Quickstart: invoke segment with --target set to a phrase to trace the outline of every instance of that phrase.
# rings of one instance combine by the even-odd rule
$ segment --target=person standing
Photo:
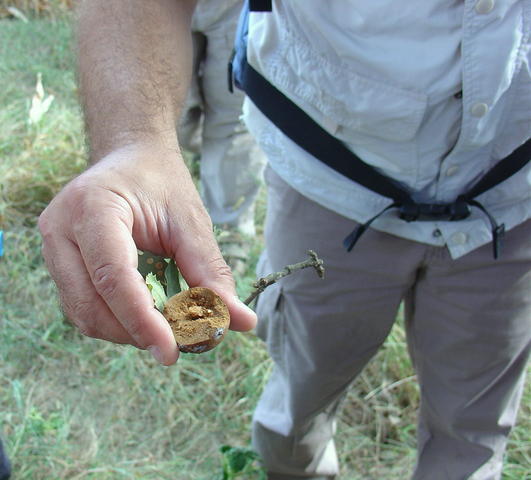
[[[248,254],[256,233],[254,216],[256,196],[262,183],[262,172],[265,161],[263,154],[240,120],[244,95],[241,91],[228,92],[227,67],[232,53],[237,22],[243,4],[242,0],[199,0],[192,19],[193,63],[191,85],[180,123],[178,135],[181,147],[194,153],[199,160],[200,176],[200,187],[203,201],[214,223],[220,230],[218,238],[224,257],[234,273],[244,274]]]
[[[346,390],[385,340],[395,320],[400,303],[404,302],[408,345],[420,386],[421,402],[418,431],[418,458],[413,480],[501,479],[503,452],[518,409],[531,340],[531,147],[531,103],[530,46],[531,4],[528,0],[496,1],[333,2],[271,1],[270,11],[252,11],[249,17],[247,55],[248,66],[242,82],[251,99],[244,104],[244,120],[268,157],[266,243],[257,274],[275,271],[299,258],[310,245],[326,262],[326,283],[307,272],[285,278],[262,293],[257,305],[259,334],[266,342],[275,367],[254,414],[252,439],[267,468],[270,480],[333,479],[340,471],[334,445],[335,417]]]

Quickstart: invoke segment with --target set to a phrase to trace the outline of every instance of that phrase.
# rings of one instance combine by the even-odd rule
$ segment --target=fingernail
[[[149,346],[147,349],[155,359],[158,363],[163,364],[163,356],[161,351],[159,347],[157,346]]]

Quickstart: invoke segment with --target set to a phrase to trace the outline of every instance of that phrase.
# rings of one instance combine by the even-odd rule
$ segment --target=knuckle
[[[50,235],[52,230],[51,229],[50,222],[48,216],[47,210],[44,210],[40,215],[38,219],[38,227],[42,237],[45,241]]]
[[[79,226],[83,226],[87,222],[91,222],[97,218],[98,207],[99,203],[107,190],[103,187],[93,185],[87,180],[82,178],[83,174],[69,183],[59,195],[61,196],[61,208],[68,213],[69,218],[76,220],[72,223],[72,228],[75,233],[79,228]]]
[[[42,247],[53,246],[56,238],[58,237],[58,227],[50,216],[46,209],[41,214],[38,219],[38,227],[42,240]]]
[[[97,217],[92,210],[92,206],[90,201],[85,197],[83,197],[72,203],[71,212],[72,218],[77,220],[72,222],[71,227],[73,233],[76,238],[85,231],[87,227],[87,222],[93,222]]]
[[[96,291],[100,296],[107,300],[114,298],[117,292],[120,273],[118,266],[114,264],[106,264],[100,266],[94,270],[92,277],[92,281]]]

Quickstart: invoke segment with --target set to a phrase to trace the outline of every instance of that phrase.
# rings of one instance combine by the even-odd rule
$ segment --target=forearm
[[[129,144],[144,142],[155,142],[171,148],[177,147],[176,126],[180,108],[186,96],[191,67],[192,49],[190,33],[190,20],[195,0],[87,0],[82,3],[78,11],[78,63],[80,88],[91,152],[91,163],[95,162],[111,151]]]

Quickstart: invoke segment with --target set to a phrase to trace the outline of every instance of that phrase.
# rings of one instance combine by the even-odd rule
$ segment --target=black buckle
[[[459,198],[455,201],[448,204],[430,204],[407,202],[403,204],[399,207],[399,217],[407,222],[418,221],[457,221],[467,218],[470,214],[470,208],[466,200]]]
[[[492,241],[494,258],[497,259],[501,253],[505,232],[505,224],[498,225],[494,218],[478,201],[461,196],[456,201],[449,204],[419,204],[409,201],[402,203],[395,202],[387,207],[363,224],[358,225],[343,241],[344,247],[350,252],[359,239],[372,223],[375,220],[388,210],[394,208],[399,208],[399,217],[407,222],[427,220],[432,221],[458,221],[466,218],[471,214],[470,205],[479,208],[488,218],[492,227]]]

